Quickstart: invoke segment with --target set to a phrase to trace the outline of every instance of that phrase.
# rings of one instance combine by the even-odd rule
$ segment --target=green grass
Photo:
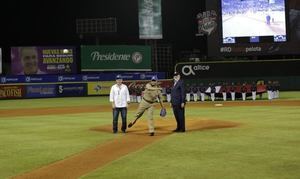
[[[82,177],[83,178],[168,178],[213,178],[244,179],[263,178],[278,179],[287,178],[292,179],[300,178],[300,112],[299,107],[271,106],[266,107],[256,106],[249,106],[245,107],[224,107],[186,108],[186,117],[214,119],[242,123],[239,127],[233,128],[204,130],[179,134],[173,134],[146,147],[112,162]],[[111,112],[97,112],[95,113],[40,116],[20,117],[0,117],[0,178],[7,178],[65,158],[114,138],[122,136],[90,131],[89,128],[111,123]],[[29,100],[0,100],[0,109],[54,107],[109,104],[107,97],[81,97],[79,98],[37,99]],[[283,99],[299,99],[299,92],[280,93]],[[129,111],[129,118],[133,115],[134,111]],[[168,115],[172,116],[171,110]]]
[[[242,123],[241,127],[224,129],[206,130],[182,134],[174,134],[138,152],[131,154],[111,163],[105,167],[81,178],[87,179],[92,178],[170,178],[222,178],[235,179],[248,178],[246,179],[261,178],[279,179],[286,178],[300,178],[300,141],[300,112],[299,107],[233,107],[231,108],[206,108],[197,110],[191,109],[187,109],[187,115],[195,117],[204,117],[213,119],[233,121]]]
[[[87,115],[83,114],[42,116],[6,118],[1,118],[0,123],[0,160],[0,178],[4,178],[24,172],[29,171],[40,166],[45,165],[60,160],[84,150],[95,146],[118,136],[111,135],[107,133],[101,133],[88,130],[92,127],[98,126],[111,123],[109,120],[102,120],[99,113],[91,113]],[[105,119],[109,118],[108,114],[102,114],[103,118]]]
[[[54,107],[73,106],[94,105],[99,105],[108,104],[110,100],[106,97],[63,97],[61,98],[50,98],[30,99],[18,99],[4,100],[0,100],[0,109],[10,109],[29,108],[50,107]]]

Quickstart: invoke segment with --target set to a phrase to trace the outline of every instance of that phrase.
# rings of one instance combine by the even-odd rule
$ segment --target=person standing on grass
[[[241,86],[242,100],[245,101],[246,99],[247,89],[246,84],[247,83],[243,83],[242,88]]]
[[[171,104],[175,118],[177,123],[177,127],[176,128],[173,132],[185,132],[185,97],[186,97],[185,93],[185,89],[183,80],[180,79],[180,74],[177,72],[175,72],[173,76],[174,76],[174,84],[171,90]]]
[[[130,99],[128,87],[124,84],[123,83],[122,84],[123,80],[121,75],[117,75],[116,78],[116,84],[115,84],[111,87],[109,99],[112,105],[113,115],[113,133],[117,133],[118,131],[118,121],[119,113],[121,113],[122,122],[122,126],[121,129],[124,134],[126,132],[127,124],[127,109],[129,102],[130,104]]]
[[[252,96],[252,100],[256,100],[256,96],[257,86],[255,82],[252,82],[251,90]]]

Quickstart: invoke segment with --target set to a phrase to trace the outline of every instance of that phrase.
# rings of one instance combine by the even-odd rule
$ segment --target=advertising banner
[[[19,98],[23,98],[25,93],[24,88],[24,86],[18,85],[20,86],[16,86],[10,85],[12,86],[0,86],[0,99],[10,99]]]
[[[151,50],[150,46],[129,46],[123,45],[125,46],[119,45],[121,46],[81,46],[81,71],[151,71]]]
[[[68,97],[73,96],[75,97],[80,96],[86,96],[87,94],[87,85],[83,83],[78,83],[74,84],[58,84],[57,87],[57,92],[58,96],[66,96],[64,97],[70,96]]]
[[[300,74],[299,70],[300,66],[300,60],[289,60],[267,60],[245,61],[226,61],[194,63],[180,63],[176,64],[175,69],[181,74],[183,78],[209,78],[242,77],[265,76],[297,76]]]
[[[47,83],[52,82],[50,83],[63,82],[79,82],[98,81],[114,81],[117,75],[121,75],[124,81],[125,80],[150,80],[153,76],[157,76],[159,80],[160,79],[165,79],[166,75],[164,72],[144,72],[142,73],[138,72],[132,73],[126,73],[122,72],[124,73],[100,73],[96,74],[74,75],[32,75],[28,76],[18,75],[12,75],[0,76],[0,84],[5,84],[26,83]]]
[[[76,57],[75,53],[76,49],[75,47],[66,46],[54,47],[42,47],[33,46],[29,47],[11,47],[11,74],[16,75],[29,75],[52,74],[72,74],[77,72]]]
[[[161,7],[161,0],[140,0],[138,1],[139,11],[139,35],[140,39],[162,39],[163,35],[162,34],[162,26]]]
[[[113,81],[103,81],[101,82],[88,82],[88,95],[109,95],[110,93],[111,86],[115,84],[117,82]]]
[[[26,98],[35,98],[52,97],[56,97],[57,88],[55,84],[46,84],[44,85],[30,85],[26,86]]]

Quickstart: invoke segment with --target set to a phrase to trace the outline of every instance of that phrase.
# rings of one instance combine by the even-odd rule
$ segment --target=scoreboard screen
[[[278,42],[287,42],[286,19],[286,13],[285,0],[221,0],[222,38],[223,44],[241,43]]]

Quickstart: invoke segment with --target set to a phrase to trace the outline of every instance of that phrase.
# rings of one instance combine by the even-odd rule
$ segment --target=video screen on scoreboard
[[[222,36],[223,44],[248,43],[271,42],[287,42],[286,19],[286,15],[285,0],[221,0],[222,24]]]

